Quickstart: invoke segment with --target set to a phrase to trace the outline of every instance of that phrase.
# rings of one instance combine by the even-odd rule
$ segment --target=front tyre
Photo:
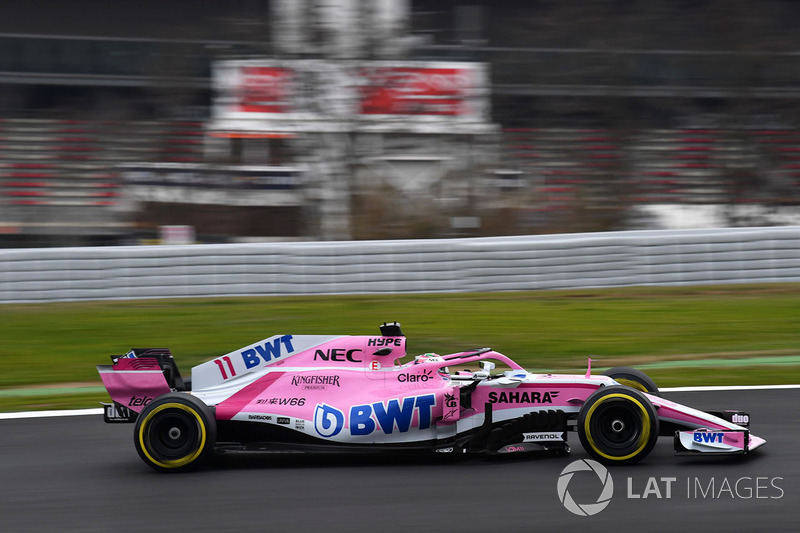
[[[579,412],[577,427],[580,440],[584,448],[592,457],[605,464],[632,464],[647,456],[654,446],[659,435],[659,421],[655,408],[644,394],[627,386],[614,386],[602,387],[589,396]]]
[[[654,381],[643,372],[634,368],[621,366],[612,368],[605,371],[601,374],[612,378],[621,384],[646,393],[657,396],[661,396],[658,388]]]
[[[216,438],[216,421],[211,409],[196,397],[185,393],[168,393],[157,398],[144,408],[137,418],[134,434],[135,447],[142,460],[150,467],[161,472],[176,472],[190,470],[200,464],[211,454]]]

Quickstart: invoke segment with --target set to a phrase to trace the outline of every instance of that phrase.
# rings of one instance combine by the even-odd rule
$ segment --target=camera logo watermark
[[[712,477],[704,478],[694,476],[681,479],[674,477],[649,477],[637,480],[628,475],[625,496],[627,500],[658,499],[656,500],[687,499],[718,500],[740,500],[781,499],[786,494],[781,485],[784,478],[779,476],[770,477],[764,476],[753,477],[745,476],[733,479]],[[562,505],[570,512],[579,516],[593,516],[604,510],[610,502],[614,491],[613,478],[604,465],[589,459],[582,459],[571,462],[560,473],[557,484],[557,494]],[[603,486],[595,502],[577,503],[568,490],[574,474],[580,472],[590,472],[597,476]]]
[[[606,468],[598,462],[588,459],[583,459],[574,461],[565,467],[560,474],[557,485],[557,490],[560,501],[568,511],[580,516],[592,516],[602,511],[610,502],[614,488],[613,480],[610,474]],[[568,486],[575,473],[581,471],[592,471],[596,474],[603,486],[602,490],[596,501],[597,502],[580,504],[575,501],[568,490]]]

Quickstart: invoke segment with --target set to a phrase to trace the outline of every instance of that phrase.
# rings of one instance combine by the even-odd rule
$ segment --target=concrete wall
[[[267,243],[250,244],[0,250],[0,299],[1,303],[101,299],[323,294],[459,292],[559,289],[644,285],[691,285],[733,283],[800,282],[800,227],[771,227],[703,230],[622,232],[434,240]]]

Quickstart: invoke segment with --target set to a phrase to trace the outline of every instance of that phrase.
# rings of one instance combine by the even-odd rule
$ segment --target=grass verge
[[[665,361],[792,356],[800,353],[800,284],[767,284],[707,287],[642,288],[466,294],[229,298],[0,305],[0,390],[66,383],[99,383],[94,365],[107,363],[109,354],[121,354],[133,347],[170,347],[184,373],[200,362],[274,334],[375,334],[381,321],[399,320],[407,336],[410,355],[431,351],[446,353],[488,345],[533,370],[584,373],[587,355],[599,359],[596,366],[637,365]],[[756,365],[739,367],[659,368],[648,371],[661,386],[798,383],[800,365]],[[39,397],[0,397],[0,410],[64,407],[90,407],[106,397],[102,394],[48,394]]]

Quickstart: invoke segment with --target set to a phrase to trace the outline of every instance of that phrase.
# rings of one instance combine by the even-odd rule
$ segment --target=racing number
[[[237,376],[235,371],[231,360],[229,356],[225,356],[221,358],[214,360],[215,364],[219,367],[222,377],[225,381],[228,377],[222,362],[224,360],[227,364],[228,368],[230,371],[232,377]]]

